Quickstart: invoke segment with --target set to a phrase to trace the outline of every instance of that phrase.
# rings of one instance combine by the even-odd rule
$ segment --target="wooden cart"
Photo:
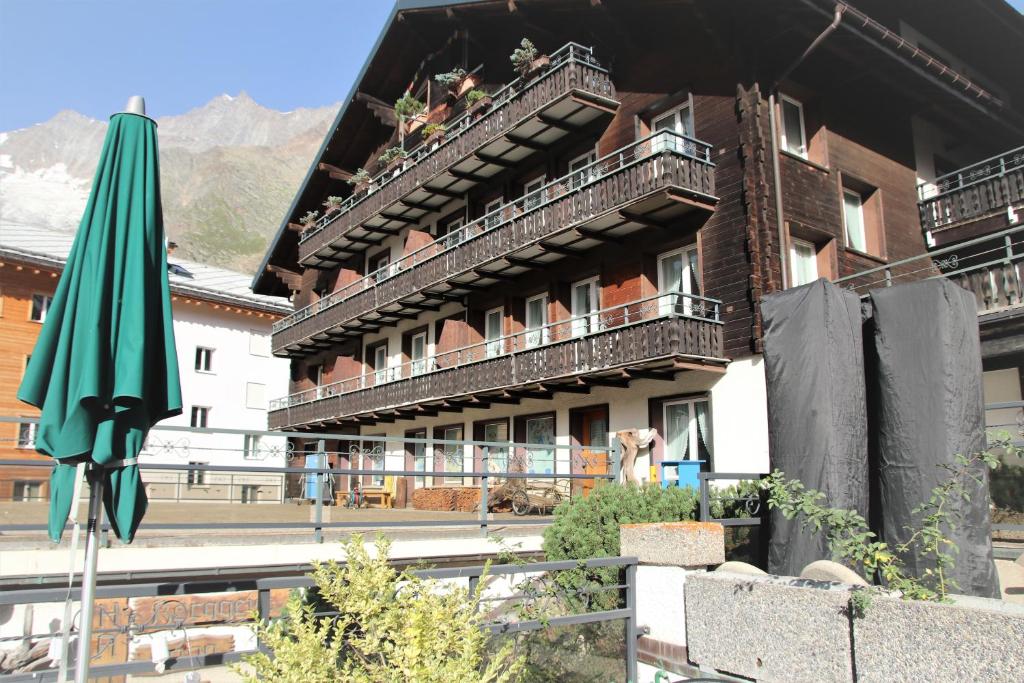
[[[513,485],[514,489],[511,493],[511,504],[514,514],[518,516],[524,516],[535,510],[540,514],[553,510],[556,506],[569,497],[568,490],[564,483],[557,480],[549,480],[539,481],[521,480]]]

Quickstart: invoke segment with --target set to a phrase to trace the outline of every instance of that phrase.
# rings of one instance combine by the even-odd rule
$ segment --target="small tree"
[[[523,38],[519,47],[514,50],[510,56],[510,60],[515,70],[520,77],[524,77],[529,73],[533,63],[538,54],[537,47],[527,38]]]
[[[301,224],[307,227],[312,226],[317,220],[319,216],[319,211],[309,211],[300,218],[300,224]]]
[[[451,89],[455,87],[467,76],[467,72],[462,67],[455,67],[451,71],[435,75],[435,81],[446,88]]]
[[[361,535],[355,535],[344,545],[347,561],[343,566],[333,562],[315,565],[313,576],[318,600],[305,600],[297,593],[292,595],[286,606],[286,618],[256,625],[254,631],[267,650],[244,658],[252,670],[235,669],[247,682],[328,683],[383,683],[392,681],[505,683],[518,680],[526,662],[515,654],[512,640],[488,657],[488,636],[481,628],[483,616],[479,611],[480,592],[416,577],[407,570],[398,571],[388,563],[389,541],[378,536],[375,555],[366,552]]]
[[[481,100],[488,96],[486,92],[482,90],[474,88],[467,93],[465,98],[467,105],[471,107]]]
[[[360,167],[346,182],[351,186],[357,186],[369,182],[370,178],[369,172],[364,168]]]

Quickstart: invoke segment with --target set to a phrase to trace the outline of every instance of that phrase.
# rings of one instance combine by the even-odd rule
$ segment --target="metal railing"
[[[847,286],[850,290],[863,294],[870,289],[881,286],[891,286],[897,282],[922,280],[944,277],[950,279],[976,295],[979,313],[1017,305],[1024,301],[1024,225],[1011,228],[922,254],[893,262],[835,279],[834,283]]]
[[[991,157],[938,177],[933,181],[923,181],[918,184],[918,193],[919,201],[924,201],[936,198],[944,194],[964,189],[991,178],[1005,175],[1007,172],[1024,167],[1024,145],[995,156]]]
[[[348,211],[397,179],[427,158],[436,154],[445,146],[453,143],[460,136],[475,126],[482,125],[483,118],[474,120],[472,111],[467,111],[445,122],[445,139],[438,144],[427,144],[426,140],[407,152],[407,156],[400,170],[392,171],[385,170],[369,180],[366,192],[352,194],[340,204],[336,213],[322,217],[300,235],[300,244],[321,231]],[[549,77],[551,73],[566,64],[577,62],[582,63],[593,69],[606,73],[594,56],[592,47],[586,47],[574,42],[569,42],[550,55],[550,65],[547,70],[528,81],[516,78],[494,93],[489,95],[492,99],[492,110],[499,109],[537,83]]]
[[[289,618],[273,603],[292,590],[310,588],[315,584],[309,576],[274,576],[259,578],[235,578],[195,575],[182,580],[168,580],[157,583],[105,582],[96,589],[96,597],[106,601],[121,601],[124,608],[97,607],[92,618],[95,623],[90,677],[158,674],[154,660],[130,660],[128,653],[153,642],[154,636],[166,640],[178,638],[159,673],[201,669],[239,662],[261,650],[236,646],[235,636],[249,631],[257,623]],[[445,585],[466,586],[472,593],[486,576],[487,583],[481,590],[481,610],[488,614],[480,627],[498,637],[557,628],[622,621],[626,680],[637,681],[637,638],[641,633],[637,621],[636,557],[612,557],[579,560],[412,570],[413,575]],[[553,600],[550,591],[534,597],[527,588],[531,580],[581,569],[618,568],[619,581],[610,585],[593,582],[577,590],[560,589],[556,597],[613,591],[619,594],[616,608],[574,611]],[[21,588],[0,592],[0,607],[30,606],[39,612],[53,611],[58,624],[65,600],[80,601],[80,588]],[[57,680],[57,667],[40,667],[37,660],[31,670],[20,673],[0,670],[0,683]],[[37,647],[61,637],[61,629],[50,625],[49,630],[0,638],[0,643],[18,642]],[[232,635],[229,651],[227,643],[207,647],[199,643],[210,628]],[[121,642],[125,661],[111,664],[96,660],[113,651]],[[72,623],[81,622],[81,605],[75,608]],[[329,616],[335,613],[325,609],[317,616]]]
[[[970,221],[993,217],[1000,211],[1008,211],[1014,206],[1024,203],[1024,146],[991,158],[918,186],[919,201],[918,206],[922,230],[928,232]]]
[[[272,323],[272,333],[278,333],[310,317],[350,299],[368,289],[374,288],[402,272],[422,263],[442,257],[477,238],[527,214],[538,211],[573,192],[585,192],[589,187],[608,175],[660,154],[673,154],[699,161],[710,166],[711,145],[691,137],[670,131],[659,131],[627,145],[582,168],[570,172],[523,196],[487,213],[464,226],[342,287],[288,316]]]
[[[236,497],[183,496],[179,505],[161,511],[158,504],[168,497],[151,496],[150,517],[143,523],[143,530],[209,532],[237,529],[311,531],[315,542],[322,542],[324,530],[444,527],[475,527],[486,531],[490,525],[537,524],[560,503],[580,493],[582,482],[618,481],[621,456],[617,438],[607,446],[579,446],[560,443],[522,443],[509,440],[493,441],[392,436],[369,436],[308,432],[262,431],[157,425],[149,434],[189,435],[195,443],[182,453],[188,462],[159,461],[142,452],[138,463],[150,492],[183,480],[190,492],[212,487],[217,479],[276,480],[293,494],[281,499],[261,501],[278,505],[240,505]],[[326,519],[325,508],[334,504],[339,509],[349,504],[355,483],[360,486],[357,507],[371,497],[387,508],[399,491],[398,479],[404,479],[408,501],[420,488],[454,488],[471,491],[472,501],[462,517],[447,515],[448,509],[405,510],[394,510],[375,522],[349,514],[347,519]],[[281,438],[288,442],[277,465],[244,465],[246,452],[253,438]],[[40,484],[48,479],[53,462],[50,458],[0,460],[0,481],[9,479],[11,469],[38,471]],[[18,532],[43,532],[46,524],[25,522],[0,523],[0,535]],[[239,504],[244,511],[236,521],[224,521],[217,516]],[[39,418],[2,416],[0,423],[34,424]],[[230,441],[204,447],[197,438],[206,435]],[[287,499],[309,500],[310,508],[280,504]],[[213,510],[196,510],[194,503],[224,503]],[[219,518],[210,520],[194,519],[204,512]],[[508,514],[493,511],[500,505]],[[294,449],[299,441],[303,450]]]
[[[372,370],[357,376],[322,385],[269,401],[269,409],[273,411],[345,394],[399,380],[463,366],[505,356],[512,356],[569,340],[607,332],[643,321],[664,317],[681,317],[719,323],[721,301],[680,291],[665,292],[538,326],[508,335],[504,335],[447,351],[427,355],[385,368]]]

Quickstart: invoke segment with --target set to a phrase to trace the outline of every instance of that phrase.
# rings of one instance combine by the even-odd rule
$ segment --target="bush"
[[[400,119],[407,118],[423,111],[425,107],[424,103],[415,98],[409,93],[405,93],[402,97],[397,100],[394,106],[394,114]]]
[[[662,488],[657,484],[642,486],[606,484],[596,486],[588,497],[577,497],[562,503],[555,509],[553,522],[544,532],[543,550],[548,561],[618,556],[620,551],[619,524],[680,521],[694,519],[698,511],[698,493],[690,488]],[[620,599],[616,591],[604,590],[572,596],[571,591],[598,589],[601,585],[618,584],[618,571],[615,567],[559,572],[555,577],[561,588],[571,592],[567,600],[579,607],[595,606],[599,609],[614,609]]]
[[[472,106],[489,95],[485,91],[478,89],[472,89],[466,94],[465,99],[468,106]]]
[[[520,679],[525,663],[523,656],[515,656],[513,641],[488,654],[489,635],[480,629],[485,613],[479,610],[479,592],[418,578],[407,571],[398,571],[388,563],[389,541],[377,539],[375,556],[371,557],[358,534],[345,543],[346,564],[317,564],[312,575],[316,588],[316,600],[305,600],[298,592],[292,595],[286,607],[286,618],[254,627],[257,636],[268,651],[247,656],[244,660],[253,670],[235,669],[248,682],[342,683],[398,681],[429,683],[464,681],[503,683]]]
[[[440,123],[427,123],[422,130],[422,138],[427,139],[438,133],[443,133],[446,131],[446,127]]]

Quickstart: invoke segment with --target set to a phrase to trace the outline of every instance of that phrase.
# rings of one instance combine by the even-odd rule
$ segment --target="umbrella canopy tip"
[[[134,95],[129,98],[123,112],[145,116],[146,114],[144,97],[138,95]]]

